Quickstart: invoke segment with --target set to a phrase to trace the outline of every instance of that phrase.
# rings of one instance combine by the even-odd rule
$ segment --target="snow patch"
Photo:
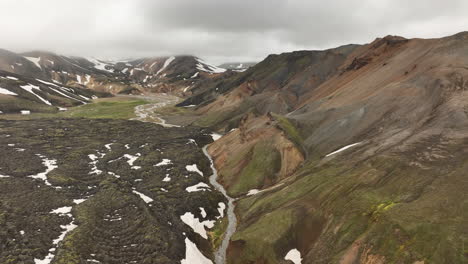
[[[199,72],[197,72],[192,76],[189,78],[196,78],[199,74]]]
[[[16,96],[19,95],[6,89],[0,87],[0,94],[11,95]]]
[[[109,66],[109,64],[93,58],[88,58],[88,60],[94,64],[94,68],[98,69],[99,70],[110,72],[112,73],[114,71],[106,69],[106,66]]]
[[[171,177],[170,179],[169,174],[166,174],[165,178],[161,181],[166,182],[167,182],[171,181]]]
[[[134,166],[134,163],[141,155],[142,154],[138,153],[134,155],[128,154],[124,154],[126,155],[122,156],[128,159],[127,162],[131,167],[131,169],[141,169],[141,167],[139,166]]]
[[[205,220],[207,221],[202,221],[202,222],[191,213],[187,211],[184,215],[180,216],[181,220],[186,224],[191,227],[193,231],[197,233],[201,236],[206,239],[208,238],[207,233],[205,229],[205,227],[209,229],[214,227],[214,225],[215,221]]]
[[[40,90],[39,86],[31,85],[33,84],[29,84],[27,85],[19,86],[23,89],[31,93],[37,97],[46,104],[48,105],[52,105],[51,103],[34,92],[33,90]]]
[[[226,206],[223,202],[219,202],[218,204],[218,208],[219,216],[218,218],[223,218],[224,216],[224,212],[226,208]]]
[[[192,164],[194,165],[186,165],[186,170],[190,172],[196,172],[202,176],[203,176],[203,172],[201,172],[198,168],[196,164]]]
[[[55,214],[64,215],[72,216],[70,215],[72,208],[71,206],[65,206],[63,207],[61,207],[53,210],[49,213]]]
[[[300,252],[296,249],[291,249],[286,255],[284,258],[285,260],[289,260],[293,262],[295,264],[301,264],[302,260]]]
[[[202,217],[205,218],[207,217],[207,214],[204,208],[203,207],[199,207]]]
[[[195,243],[194,243],[187,238],[185,238],[185,242],[186,248],[185,257],[186,258],[181,260],[181,264],[214,264],[211,260],[207,258],[200,252]]]
[[[175,60],[175,57],[173,56],[171,57],[170,57],[167,59],[166,60],[163,65],[161,69],[160,68],[156,74],[157,75],[158,75],[174,60]]]
[[[162,161],[155,165],[153,166],[163,166],[172,164],[172,161],[169,159],[163,159]]]
[[[28,57],[24,56],[24,58],[34,63],[34,65],[35,65],[40,69],[42,69],[41,65],[39,63],[41,59],[40,57],[38,58],[32,57]]]
[[[221,138],[222,136],[222,135],[215,133],[213,133],[211,134],[213,141],[215,141]]]
[[[72,201],[76,204],[80,204],[86,201],[86,199],[75,199]]]
[[[336,154],[350,148],[361,144],[363,142],[359,142],[357,143],[351,144],[341,148],[333,152],[326,155],[325,157],[328,157]]]
[[[62,232],[58,238],[53,240],[53,243],[54,247],[50,249],[48,255],[43,259],[34,259],[35,264],[47,264],[51,263],[55,256],[52,252],[55,252],[57,247],[60,242],[64,240],[65,236],[76,228],[78,227],[75,223],[74,225],[74,220],[71,214],[70,215],[71,209],[71,207],[63,207],[52,211],[51,213],[62,215],[66,215],[72,218],[72,220],[69,224],[65,225],[60,225],[61,229],[62,227]]]
[[[138,195],[144,202],[148,204],[149,203],[153,202],[153,199],[149,197],[142,193],[135,190],[132,191],[132,192]]]
[[[36,179],[40,179],[44,181],[46,185],[51,186],[53,185],[47,180],[47,174],[58,167],[56,164],[57,164],[57,161],[53,159],[49,159],[41,155],[36,155],[39,156],[41,159],[42,157],[42,163],[46,168],[47,169],[43,172],[33,175],[28,176],[28,177]],[[61,187],[56,187],[59,188]]]
[[[226,71],[226,69],[221,68],[207,63],[199,58],[196,58],[196,59],[198,63],[196,66],[197,69],[201,71],[204,71],[210,73],[222,73]]]
[[[88,155],[88,156],[91,160],[90,165],[92,165],[92,168],[89,174],[94,174],[98,175],[102,174],[103,171],[99,170],[97,167],[98,160],[98,156],[97,155],[91,154]],[[101,158],[104,157],[105,154],[99,153],[98,151],[98,154]]]
[[[261,191],[257,189],[251,189],[253,190],[249,190],[247,194],[247,196],[250,196],[260,193]]]
[[[209,190],[210,186],[205,183],[201,182],[197,184],[186,188],[186,191],[189,192],[193,192],[204,191]]]
[[[48,88],[59,94],[65,97],[69,98],[73,100],[78,101],[84,104],[86,104],[86,102],[70,96],[66,94],[65,93],[58,90],[54,88],[50,87]],[[67,90],[63,87],[58,87],[62,89],[63,91],[63,89]]]

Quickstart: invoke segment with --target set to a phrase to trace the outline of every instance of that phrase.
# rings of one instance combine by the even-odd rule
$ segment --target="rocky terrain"
[[[226,201],[222,195],[211,188],[207,179],[211,173],[210,164],[199,147],[212,141],[211,136],[195,128],[165,128],[153,124],[136,121],[111,120],[68,119],[42,120],[35,121],[0,121],[0,144],[2,148],[0,160],[0,227],[0,263],[51,263],[90,263],[177,263],[198,249],[207,256],[212,255],[212,243],[216,243],[216,236],[211,229],[208,237],[204,226],[213,228],[223,216]]]

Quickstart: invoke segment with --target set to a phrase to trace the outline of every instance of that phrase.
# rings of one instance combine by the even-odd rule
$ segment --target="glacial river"
[[[223,194],[228,199],[227,211],[228,223],[226,231],[225,231],[223,240],[220,246],[215,253],[215,264],[225,264],[226,260],[227,250],[230,240],[236,229],[237,223],[236,215],[234,211],[235,207],[234,203],[235,199],[230,197],[223,186],[217,181],[218,174],[213,161],[207,150],[208,145],[203,147],[203,152],[210,161],[213,174],[209,178],[210,183],[215,189]],[[159,95],[155,94],[150,97],[140,97],[143,99],[149,99],[151,103],[135,107],[136,120],[147,122],[152,122],[167,127],[172,127],[177,125],[166,124],[166,121],[153,112],[158,108],[172,105],[178,102],[180,98],[170,95],[163,94]]]

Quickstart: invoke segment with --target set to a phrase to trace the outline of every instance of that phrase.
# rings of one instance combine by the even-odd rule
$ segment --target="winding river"
[[[229,196],[226,191],[224,187],[219,183],[217,181],[218,174],[216,169],[212,158],[209,154],[207,150],[208,145],[203,148],[203,152],[208,159],[210,160],[211,166],[213,173],[210,177],[209,180],[212,186],[226,197],[228,201],[227,211],[228,221],[228,225],[224,235],[223,241],[218,249],[215,253],[215,264],[222,264],[226,263],[226,257],[228,245],[230,240],[236,229],[237,223],[236,215],[234,211],[235,207],[234,203],[235,199]]]
[[[214,165],[214,161],[207,151],[208,144],[202,149],[205,156],[210,160],[211,168],[213,173],[209,179],[210,183],[215,189],[223,194],[228,200],[227,210],[228,224],[226,231],[225,231],[223,240],[220,246],[215,253],[215,264],[225,264],[226,260],[227,250],[230,240],[236,229],[237,223],[236,215],[234,211],[235,207],[234,203],[235,199],[229,196],[223,186],[217,181],[218,175],[217,171]],[[174,96],[164,94],[162,95],[154,95],[150,97],[151,103],[135,107],[136,120],[147,122],[152,122],[167,127],[172,127],[177,125],[167,124],[165,120],[158,116],[154,111],[159,108],[174,104],[180,99]]]

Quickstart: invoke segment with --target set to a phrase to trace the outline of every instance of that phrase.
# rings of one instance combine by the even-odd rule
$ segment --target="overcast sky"
[[[262,0],[0,0],[0,48],[20,52],[30,50],[47,50],[68,55],[92,56],[104,58],[120,58],[185,54],[193,54],[215,63],[231,61],[243,61],[260,60],[269,54],[302,49],[323,49],[350,43],[368,43],[374,39],[388,34],[422,38],[440,37],[468,30],[468,0]]]

